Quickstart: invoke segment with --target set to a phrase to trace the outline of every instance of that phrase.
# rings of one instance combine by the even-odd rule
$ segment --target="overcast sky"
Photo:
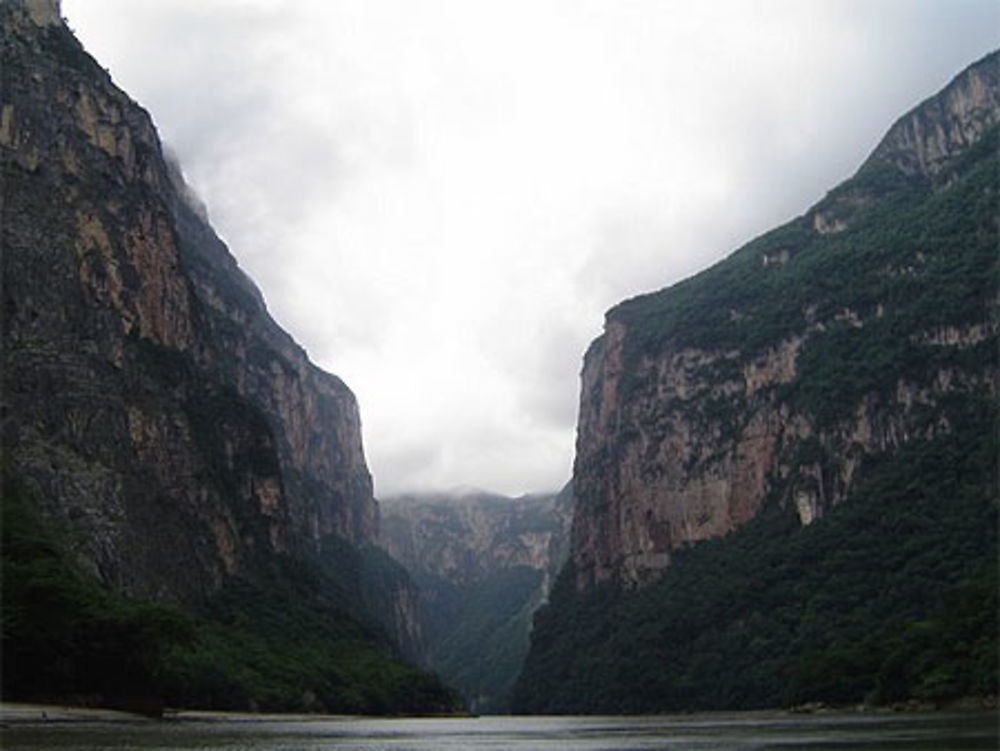
[[[307,350],[314,361],[345,379],[359,398],[366,452],[378,495],[469,485],[511,494],[558,489],[571,475],[581,356],[602,327],[604,310],[626,297],[672,284],[723,257],[758,233],[800,214],[855,170],[896,118],[937,90],[968,64],[1000,45],[1000,3],[995,0],[493,0],[63,0],[63,13],[86,47],[129,94],[151,112],[163,139],[178,154],[188,180],[207,203],[213,225],[264,293],[271,313]]]

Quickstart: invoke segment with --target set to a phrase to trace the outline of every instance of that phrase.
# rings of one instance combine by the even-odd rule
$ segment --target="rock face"
[[[962,73],[943,91],[900,119],[890,130],[876,149],[871,160],[887,162],[907,174],[931,176],[939,173],[947,162],[980,140],[985,132],[1000,121],[1000,69],[995,56],[991,56]]]
[[[229,575],[252,571],[274,553],[309,553],[331,534],[358,545],[375,541],[379,516],[364,458],[356,399],[341,380],[314,367],[303,350],[269,317],[262,296],[212,230],[174,166],[167,161],[149,115],[118,89],[61,22],[55,2],[0,2],[2,85],[0,92],[0,155],[2,162],[3,472],[15,474],[43,504],[46,516],[66,528],[71,549],[79,563],[119,591],[136,596],[191,601],[211,592]]]
[[[470,584],[503,568],[526,567],[542,572],[548,577],[557,571],[565,557],[571,494],[566,488],[560,495],[534,495],[512,498],[481,492],[473,492],[450,495],[404,495],[382,500],[381,545],[391,556],[411,569],[418,569],[461,585]]]
[[[454,495],[403,496],[382,500],[381,545],[401,563],[420,586],[419,619],[427,645],[427,665],[462,692],[474,712],[506,712],[509,693],[528,648],[532,613],[544,602],[568,552],[572,494],[568,485],[560,494],[510,498],[477,492]]]
[[[718,266],[672,288],[624,302],[607,314],[604,334],[591,345],[583,365],[574,484],[577,499],[572,528],[571,558],[578,590],[606,581],[637,587],[655,579],[670,562],[672,551],[695,541],[724,535],[754,516],[768,498],[796,507],[802,524],[810,524],[849,494],[859,470],[871,459],[952,429],[945,405],[959,399],[996,395],[996,178],[966,177],[972,165],[994,153],[1000,110],[1000,57],[994,53],[970,67],[938,94],[899,120],[854,178],[836,189],[804,216],[746,246]],[[994,205],[992,224],[979,225],[949,204],[963,195]],[[904,229],[891,229],[879,217],[904,206],[892,220]]]

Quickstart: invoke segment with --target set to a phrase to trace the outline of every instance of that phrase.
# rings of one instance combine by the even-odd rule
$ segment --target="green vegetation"
[[[188,644],[195,638],[193,619],[169,606],[136,602],[112,596],[91,580],[76,573],[51,529],[41,523],[25,491],[9,480],[4,483],[2,502],[2,595],[3,695],[9,699],[56,699],[118,703],[125,699],[139,704],[157,701],[157,680],[161,672],[163,647]]]
[[[276,561],[269,570],[251,579],[234,578],[215,596],[192,611],[171,604],[140,602],[112,594],[76,569],[63,550],[55,530],[40,519],[28,494],[8,480],[3,491],[2,628],[3,654],[3,695],[8,699],[64,701],[129,707],[153,712],[164,705],[209,708],[378,713],[445,712],[457,709],[459,700],[435,678],[394,657],[389,643],[344,610],[340,602],[350,587],[332,580],[322,566],[288,558]]]
[[[871,458],[850,498],[808,527],[801,527],[793,510],[772,501],[752,521],[728,536],[680,551],[657,584],[633,593],[607,586],[581,595],[574,590],[572,569],[564,570],[547,606],[537,613],[531,651],[514,695],[517,712],[625,712],[790,706],[812,701],[842,704],[861,702],[889,703],[911,699],[933,702],[997,692],[997,474],[996,407],[990,399],[969,399],[954,412],[954,431],[931,441],[910,443],[897,454]]]
[[[569,517],[573,499],[569,483],[559,494],[512,498],[484,493],[458,497],[428,495],[391,499],[382,503],[381,539],[407,569],[420,590],[419,615],[428,663],[444,680],[461,692],[472,711],[486,715],[509,712],[511,691],[528,650],[533,613],[547,593],[547,586],[562,565],[568,547]],[[535,548],[544,540],[548,550]]]
[[[390,655],[390,645],[374,640],[371,630],[316,594],[323,591],[322,577],[295,563],[265,579],[235,579],[200,612],[198,638],[193,644],[174,645],[165,656],[164,694],[169,704],[237,709],[286,710],[378,714],[406,712],[449,712],[457,708],[457,700],[437,679]]]
[[[498,570],[472,583],[462,585],[428,574],[415,577],[429,604],[424,613],[423,624],[430,649],[429,660],[436,670],[465,695],[475,711],[483,713],[506,712],[509,708],[510,694],[528,648],[531,618],[540,594],[543,572],[525,565]]]
[[[626,368],[620,385],[625,394],[650,386],[641,377],[640,361],[671,349],[694,347],[704,351],[735,352],[745,362],[785,339],[810,331],[797,364],[800,377],[778,396],[815,417],[820,428],[835,420],[837,411],[867,395],[890,396],[899,377],[925,382],[955,352],[930,349],[910,337],[941,326],[962,326],[982,322],[994,307],[1000,279],[997,263],[997,217],[1000,128],[994,126],[969,150],[934,178],[906,177],[877,160],[867,163],[853,179],[831,193],[817,209],[832,212],[846,211],[850,224],[844,231],[824,235],[813,230],[810,215],[799,218],[752,241],[719,264],[668,289],[625,301],[608,313],[608,319],[625,323],[629,330],[625,343]],[[766,264],[762,260],[785,252],[788,261]]]

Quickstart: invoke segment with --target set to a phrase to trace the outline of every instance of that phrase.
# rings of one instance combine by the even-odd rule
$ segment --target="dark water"
[[[311,751],[318,749],[345,749],[355,751],[457,751],[462,749],[592,751],[636,751],[650,749],[717,751],[725,749],[807,749],[811,751],[855,749],[918,749],[923,750],[998,749],[998,719],[996,713],[965,713],[818,715],[789,715],[782,712],[641,717],[597,717],[437,719],[378,719],[191,716],[164,721],[120,720],[12,722],[2,731],[2,748],[8,751],[27,749],[186,749],[199,749]]]

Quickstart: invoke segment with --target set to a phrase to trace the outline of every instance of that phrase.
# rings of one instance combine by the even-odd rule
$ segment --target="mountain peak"
[[[943,89],[900,118],[890,129],[873,153],[869,161],[878,160],[890,163],[908,175],[934,176],[947,161],[978,141],[986,130],[1000,121],[1000,51],[994,51],[972,64],[959,74]]]

